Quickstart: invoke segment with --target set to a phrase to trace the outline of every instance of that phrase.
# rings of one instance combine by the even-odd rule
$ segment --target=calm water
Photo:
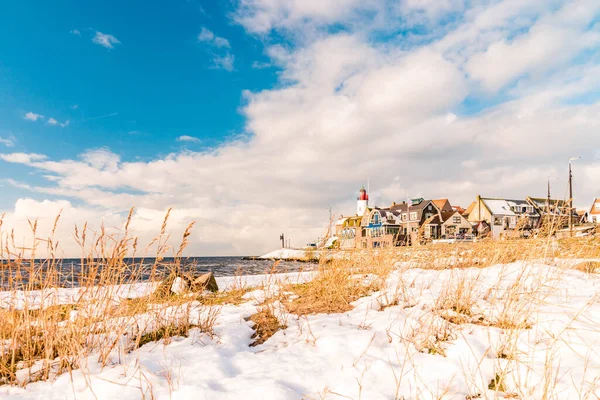
[[[252,275],[270,273],[275,263],[269,260],[249,260],[242,257],[190,257],[181,261],[182,270],[199,274],[211,271],[217,276],[234,276],[238,274]],[[36,261],[35,272],[43,276],[51,273],[57,276],[60,286],[67,287],[80,286],[85,278],[86,272],[90,268],[85,264],[83,269],[79,259],[64,259],[60,264],[53,268],[49,268],[47,263]],[[142,259],[124,259],[125,263],[130,267],[124,274],[125,282],[149,280],[155,261],[153,257]],[[24,284],[29,283],[29,270],[28,266],[17,271],[7,265],[5,261],[0,260],[0,288],[16,287],[10,281],[16,279]],[[314,269],[316,265],[291,261],[282,261],[277,263],[275,270],[277,273],[302,271]],[[172,268],[175,259],[165,257],[156,267],[159,276],[168,273]],[[98,270],[102,270],[101,264]]]

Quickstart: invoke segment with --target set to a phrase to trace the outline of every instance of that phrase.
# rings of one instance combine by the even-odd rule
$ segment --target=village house
[[[441,234],[440,238],[445,239],[464,239],[473,234],[473,225],[458,211],[441,212]]]
[[[526,200],[521,200],[493,198],[485,198],[478,195],[475,201],[469,206],[465,212],[468,216],[468,221],[474,224],[479,224],[483,221],[490,226],[490,233],[493,239],[504,237],[513,233],[518,229],[527,232],[537,228],[540,220],[540,215],[536,210],[533,205]]]
[[[393,246],[419,243],[423,240],[438,239],[441,232],[441,223],[427,223],[435,216],[440,216],[440,210],[434,201],[419,198],[399,203],[394,203],[388,208],[383,209],[379,208],[372,209],[370,213],[364,215],[361,224],[365,233],[359,246],[364,248],[371,247]]]
[[[356,216],[347,217],[341,216],[336,223],[335,227],[336,229],[336,235],[338,239],[339,247],[343,249],[351,249],[356,247],[356,242],[361,240],[362,234],[361,224],[362,216],[354,215]]]
[[[401,238],[401,216],[400,212],[394,211],[387,209],[373,208],[361,218],[361,226],[363,234],[360,239],[361,240],[356,242],[358,246],[363,248],[372,247],[387,247],[400,245]]]
[[[588,222],[596,223],[600,223],[600,198],[596,198],[593,203],[589,211],[588,212]]]
[[[545,198],[541,198],[527,197],[526,199],[535,209],[540,216],[540,220],[537,227],[541,227],[545,225],[550,224],[556,228],[559,229],[567,227],[569,223],[569,213],[575,225],[580,219],[574,209],[570,209],[568,201]]]

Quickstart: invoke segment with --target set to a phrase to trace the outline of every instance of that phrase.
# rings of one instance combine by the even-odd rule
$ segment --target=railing
[[[440,239],[444,239],[456,241],[474,241],[475,239],[475,235],[471,234],[455,234],[451,235],[446,235]]]

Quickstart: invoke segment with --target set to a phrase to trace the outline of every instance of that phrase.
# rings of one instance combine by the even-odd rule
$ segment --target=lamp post
[[[581,157],[571,157],[569,160],[569,207],[568,212],[570,237],[571,236],[572,238],[573,234],[573,220],[572,216],[573,204],[573,198],[572,175],[572,161],[575,161],[581,159]]]
[[[407,195],[407,231],[406,240],[407,246],[411,246],[412,244],[411,230],[410,223],[410,201],[408,193]]]

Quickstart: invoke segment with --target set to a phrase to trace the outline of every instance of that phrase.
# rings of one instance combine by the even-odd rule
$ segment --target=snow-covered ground
[[[176,339],[169,344],[151,343],[127,354],[115,353],[107,367],[101,368],[97,357],[88,357],[87,367],[62,375],[51,381],[31,383],[25,387],[0,386],[0,398],[5,400],[40,399],[299,399],[303,398],[400,399],[470,399],[481,398],[562,399],[599,398],[600,388],[600,277],[562,267],[518,262],[481,269],[420,270],[400,266],[390,275],[385,289],[356,301],[352,310],[341,314],[322,314],[299,317],[282,312],[279,316],[288,325],[260,346],[250,348],[253,324],[245,319],[255,312],[265,293],[261,290],[248,293],[244,304],[222,306],[213,338],[194,330],[189,337]],[[310,280],[309,274],[286,274],[282,279]],[[271,276],[250,277],[248,283],[273,282]],[[151,288],[138,285],[127,293],[144,293]],[[232,284],[232,278],[219,278],[219,286]],[[458,306],[467,304],[468,312]]]
[[[116,302],[125,299],[131,299],[145,296],[156,290],[160,282],[152,283],[139,283],[114,286],[93,288],[93,292],[88,288],[68,288],[25,291],[0,291],[0,308],[9,308],[20,310],[26,308],[31,310],[53,305],[78,303],[82,297],[98,298],[109,297]],[[215,277],[220,290],[226,290],[232,286],[247,287],[255,287],[262,286],[267,283],[274,283],[304,282],[313,276],[315,272],[295,272],[291,273],[248,275],[236,277]]]
[[[297,249],[281,248],[268,253],[258,257],[262,259],[287,260],[303,260],[307,259],[308,252],[301,249]],[[315,251],[310,251],[311,255],[317,260],[320,255],[320,251],[314,250]]]
[[[351,252],[340,250],[330,250],[296,249],[282,248],[270,252],[259,257],[260,259],[279,260],[296,260],[307,261],[311,260],[316,261],[323,257],[328,260],[334,259],[345,258]]]

